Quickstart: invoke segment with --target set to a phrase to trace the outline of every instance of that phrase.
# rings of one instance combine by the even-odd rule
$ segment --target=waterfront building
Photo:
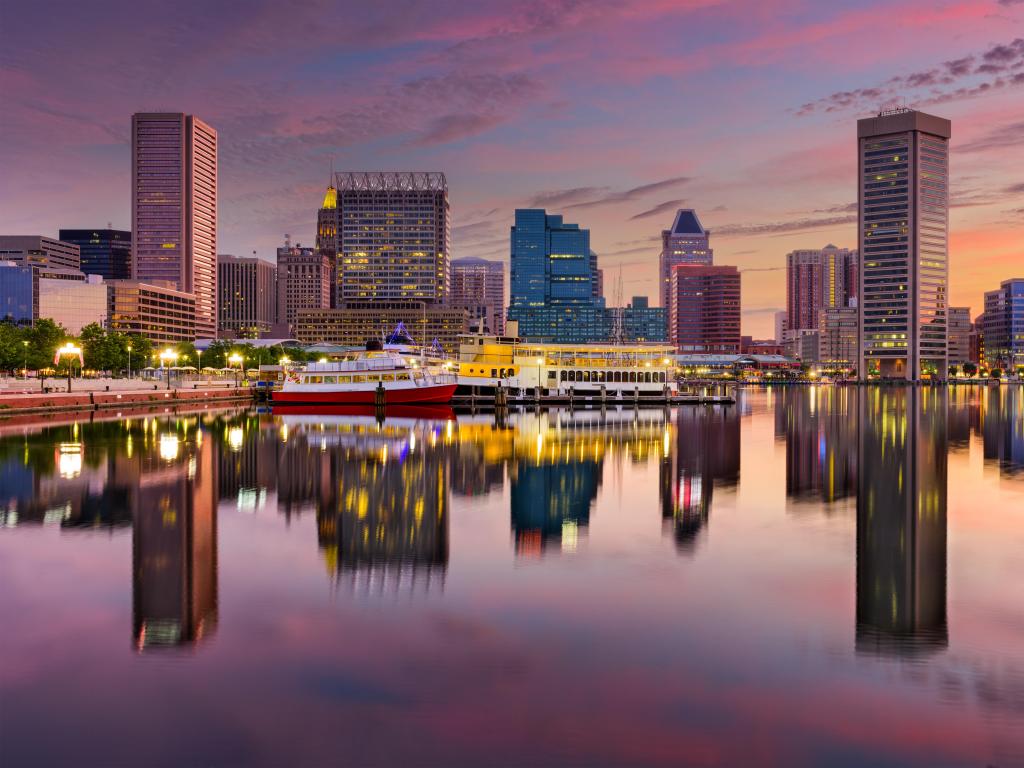
[[[784,344],[779,343],[774,339],[755,339],[751,336],[741,336],[740,349],[740,355],[747,355],[755,354],[764,355],[784,355]]]
[[[471,309],[475,308],[471,312],[471,320],[480,317],[486,319],[490,331],[500,335],[504,332],[505,288],[505,268],[503,262],[474,258],[462,258],[451,261],[451,284],[450,305]]]
[[[709,266],[713,264],[713,250],[710,246],[710,231],[703,228],[694,209],[679,209],[677,213],[671,229],[662,231],[662,247],[659,263],[661,306],[666,309],[669,305],[669,299],[671,288],[672,273],[675,266],[682,264]]]
[[[100,275],[88,275],[76,270],[49,270],[35,272],[35,297],[36,303],[35,318],[49,318],[63,327],[69,334],[76,335],[87,325],[95,323],[102,326],[106,324],[108,313],[107,286]]]
[[[985,360],[984,349],[984,327],[985,315],[982,313],[976,316],[972,324],[970,339],[970,362],[980,366],[984,364]]]
[[[775,341],[780,346],[784,344],[788,338],[787,334],[788,328],[788,310],[776,311],[774,315]]]
[[[576,224],[565,223],[561,215],[551,215],[542,209],[517,209],[511,233],[511,286],[508,320],[517,322],[519,335],[532,341],[551,341],[582,343],[607,340],[608,329],[603,300],[596,298],[596,260],[590,248],[590,232]]]
[[[390,302],[417,301],[438,304],[447,301],[450,288],[449,258],[450,228],[448,189],[445,174],[434,172],[340,172],[335,175],[335,190],[328,189],[318,220],[317,248],[326,255],[336,254],[335,307],[351,301],[365,302],[370,301]]]
[[[953,366],[961,366],[965,363],[972,362],[977,363],[977,358],[972,360],[971,353],[971,342],[972,324],[969,307],[948,307],[948,365]]]
[[[819,313],[818,346],[818,358],[816,362],[826,371],[843,372],[855,370],[857,358],[858,328],[858,311],[856,307],[826,308]]]
[[[669,340],[680,353],[738,353],[740,349],[741,326],[740,305],[741,298],[740,273],[735,266],[708,266],[681,264],[673,268],[668,302]]]
[[[217,224],[218,138],[216,130],[197,117],[181,113],[136,113],[132,118],[132,279],[144,284],[163,285],[194,296],[196,334],[201,337],[215,337],[217,325]]]
[[[100,275],[106,280],[121,279],[131,279],[131,248],[132,236],[130,231],[109,229],[59,229],[59,236],[61,241],[79,246],[80,255],[80,269],[87,274]]]
[[[197,339],[195,300],[194,295],[163,286],[146,284],[138,281],[111,281],[107,284],[108,314],[108,325],[111,330],[146,336],[156,344],[175,343]]]
[[[317,310],[331,308],[332,286],[332,262],[330,256],[317,249],[287,244],[277,250],[277,323],[287,324],[287,334],[292,334],[299,312],[308,309]]]
[[[333,177],[332,183],[328,185],[317,218],[317,227],[315,243],[315,250],[317,254],[326,258],[328,265],[328,276],[330,289],[328,302],[324,307],[336,307],[340,291],[338,285],[339,277],[337,269],[338,263],[338,235],[339,231],[338,196],[337,188],[333,184]],[[289,249],[290,243],[286,241],[285,247]]]
[[[22,324],[33,324],[35,307],[33,279],[36,271],[32,267],[13,261],[0,261],[0,321]]]
[[[787,254],[787,329],[791,334],[800,330],[818,328],[820,312],[825,309],[851,306],[857,296],[857,287],[855,283],[857,272],[857,250],[843,249],[829,243],[824,248],[796,250]]]
[[[277,320],[277,284],[276,269],[274,265],[257,257],[238,257],[221,253],[218,257],[219,331],[243,338],[258,338],[269,333]]]
[[[948,143],[951,133],[951,121],[913,110],[895,109],[858,121],[858,228],[861,265],[859,300],[859,374],[862,379],[875,375],[912,381],[924,378],[945,378],[947,370],[948,228]]]
[[[80,251],[78,245],[39,235],[0,235],[0,261],[8,261],[42,270],[53,269],[63,269],[78,270],[80,266]]]
[[[984,351],[985,359],[990,368],[1000,368],[1011,373],[1024,366],[1024,278],[1015,278],[1002,282],[999,289],[985,293],[984,334]]]
[[[401,324],[415,343],[431,347],[436,340],[446,352],[452,352],[456,349],[458,337],[468,330],[467,314],[463,309],[414,301],[376,302],[345,302],[336,309],[304,309],[297,312],[294,330],[295,337],[304,344],[316,344],[321,343],[363,347],[368,340],[385,341]]]
[[[626,343],[643,342],[667,342],[667,310],[663,307],[650,307],[648,297],[635,295],[626,307],[609,308],[607,311],[613,324],[612,333],[605,338]]]
[[[53,268],[46,269],[11,261],[0,261],[0,318],[12,322],[33,325],[39,318],[48,318],[61,325],[70,333],[77,334],[86,325],[93,323],[105,324],[107,314],[106,287],[101,276],[88,276],[77,269]]]

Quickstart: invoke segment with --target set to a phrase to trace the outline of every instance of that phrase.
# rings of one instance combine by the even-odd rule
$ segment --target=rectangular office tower
[[[951,121],[913,110],[898,108],[858,122],[858,216],[861,265],[859,312],[859,376],[914,381],[933,378],[944,379],[947,373],[948,229],[948,143],[951,133]]]
[[[499,335],[504,333],[505,301],[505,268],[502,262],[472,257],[453,260],[451,266],[451,286],[450,305],[465,308],[469,311],[472,320],[485,320],[485,326],[492,332]]]
[[[277,286],[276,269],[274,265],[257,257],[238,257],[221,253],[218,257],[219,332],[241,338],[260,338],[269,334],[277,319]]]
[[[450,225],[447,181],[442,172],[340,172],[335,175],[335,190],[330,189],[318,216],[317,246],[323,254],[336,254],[336,307],[347,301],[424,301],[431,304],[446,302],[449,290],[449,259]]]
[[[180,113],[138,113],[132,116],[132,279],[149,284],[160,285],[195,295],[195,330],[199,337],[214,338],[217,326],[217,132],[197,117]]]
[[[855,303],[858,289],[858,259],[856,250],[840,248],[828,243],[823,249],[806,249],[793,251],[787,254],[787,328],[795,333],[804,330],[819,328],[820,314],[823,310],[843,308]]]
[[[111,229],[59,229],[59,237],[61,241],[77,245],[80,251],[80,270],[87,274],[102,276],[106,280],[129,279],[131,275],[131,232]]]
[[[710,232],[704,229],[693,209],[679,209],[671,229],[662,231],[662,249],[660,257],[661,306],[667,308],[669,304],[668,300],[673,267],[681,264],[691,264],[709,266],[713,264],[713,251],[709,245]]]
[[[681,354],[739,354],[741,338],[741,276],[736,266],[706,266],[691,264],[680,264],[673,267],[668,302],[669,340]]]

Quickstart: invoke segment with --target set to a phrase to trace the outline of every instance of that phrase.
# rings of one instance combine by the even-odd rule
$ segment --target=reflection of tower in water
[[[665,437],[659,475],[662,516],[666,531],[671,531],[679,552],[689,553],[694,550],[698,536],[707,526],[714,487],[733,487],[738,483],[740,471],[740,431],[739,416],[735,407],[719,406],[683,406],[676,410],[674,429],[675,442],[674,451],[671,442],[673,431],[671,426],[666,427]]]
[[[428,430],[412,429],[373,433],[326,434],[323,452],[311,456],[322,464],[316,472],[322,479],[316,511],[318,540],[330,572],[355,587],[374,589],[399,589],[407,579],[410,588],[429,588],[435,580],[442,584],[448,560],[448,483],[443,447]]]
[[[168,423],[159,435],[154,431],[152,449],[142,454],[133,535],[133,631],[136,647],[142,650],[160,646],[177,646],[197,641],[213,632],[217,619],[217,466],[213,440],[196,427],[177,432]]]
[[[793,500],[832,503],[852,496],[855,492],[857,480],[856,420],[857,416],[856,391],[848,387],[823,386],[787,387],[776,393],[776,435],[785,437],[786,453],[786,497]]]
[[[861,652],[889,655],[915,655],[942,648],[948,644],[946,609],[947,392],[940,388],[873,388],[859,392],[859,488],[857,510],[857,609],[856,648]]]

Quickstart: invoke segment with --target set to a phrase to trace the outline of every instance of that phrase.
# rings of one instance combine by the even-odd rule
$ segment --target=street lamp
[[[171,348],[167,347],[159,356],[162,364],[167,368],[167,389],[170,390],[171,374],[171,369],[169,364],[173,364],[178,359],[178,353]]]
[[[69,341],[55,351],[54,365],[57,366],[61,358],[66,356],[71,357],[78,357],[81,367],[83,363],[82,358],[82,349]],[[67,364],[68,369],[67,372],[68,377],[67,392],[71,392],[72,361],[70,359]]]
[[[27,358],[29,343],[27,340],[23,340],[22,343],[24,350],[24,354],[23,377],[27,380]]]
[[[243,361],[243,357],[237,353],[232,353],[228,358],[228,363],[231,365],[238,365],[240,371],[242,366]],[[238,376],[236,373],[236,386],[239,386],[239,381]]]

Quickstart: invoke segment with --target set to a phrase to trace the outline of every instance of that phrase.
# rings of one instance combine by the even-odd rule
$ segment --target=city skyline
[[[660,232],[671,224],[676,208],[695,207],[715,238],[716,261],[745,270],[743,332],[769,337],[773,313],[784,306],[784,253],[829,243],[856,248],[856,166],[849,150],[854,121],[896,102],[947,117],[957,125],[951,155],[950,303],[979,309],[983,293],[1010,276],[1019,260],[1024,191],[1008,160],[1024,141],[1019,104],[1024,75],[1024,5],[1003,0],[952,3],[787,4],[786,9],[708,3],[572,6],[413,6],[397,17],[363,8],[355,25],[331,24],[331,16],[269,7],[248,14],[242,26],[222,10],[191,8],[185,25],[171,25],[170,11],[146,9],[125,20],[103,5],[89,8],[97,27],[117,34],[117,46],[102,33],[82,38],[75,18],[42,19],[37,9],[19,8],[5,19],[14,42],[0,64],[0,81],[9,97],[4,117],[3,231],[57,235],[60,227],[130,226],[130,114],[149,109],[179,109],[200,116],[218,131],[221,147],[219,250],[271,258],[286,232],[305,244],[314,242],[317,208],[333,167],[438,168],[448,175],[452,189],[452,257],[508,258],[506,231],[516,206],[559,209],[592,231],[602,268],[629,271],[624,293],[656,296]],[[290,30],[302,35],[302,55],[268,52]],[[46,52],[62,45],[76,50],[76,69],[70,72]],[[835,49],[872,51],[871,57],[834,56]],[[132,67],[116,67],[109,58],[135,55]],[[46,47],[30,31],[43,25],[49,30]],[[596,41],[603,54],[596,64],[590,53]],[[326,92],[337,93],[336,105],[321,99]],[[701,101],[697,116],[686,105]]]

